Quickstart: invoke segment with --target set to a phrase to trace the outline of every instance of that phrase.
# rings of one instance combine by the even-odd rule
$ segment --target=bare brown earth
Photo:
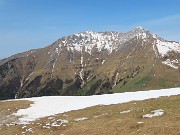
[[[3,135],[27,134],[44,135],[48,134],[55,135],[101,135],[99,134],[108,135],[168,135],[180,135],[180,95],[176,96],[164,97],[156,99],[152,99],[141,101],[134,101],[127,103],[114,105],[102,106],[101,105],[80,110],[75,111],[71,111],[63,114],[59,114],[55,116],[51,116],[34,121],[30,124],[24,125],[13,125],[5,124],[0,127],[0,134]],[[28,107],[29,103],[28,101],[24,102],[25,101],[17,101],[15,102],[0,102],[1,111],[4,116],[12,113],[17,111],[17,107],[22,108]],[[143,115],[148,114],[152,111],[159,109],[163,109],[165,113],[161,116],[149,118],[143,118]],[[132,110],[127,113],[122,113],[123,111],[127,111]],[[8,108],[12,111],[7,111]]]

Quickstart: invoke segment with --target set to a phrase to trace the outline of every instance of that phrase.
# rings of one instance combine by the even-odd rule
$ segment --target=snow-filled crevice
[[[116,86],[119,74],[118,71],[115,75],[115,78],[113,87]]]
[[[52,66],[51,75],[51,79],[53,76],[53,74],[55,66],[56,63],[60,53],[60,47],[58,48],[57,46],[55,52],[56,53],[56,57]]]

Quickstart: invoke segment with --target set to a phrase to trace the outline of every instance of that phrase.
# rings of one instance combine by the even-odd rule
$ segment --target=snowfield
[[[170,89],[152,90],[146,91],[128,92],[124,93],[106,94],[102,95],[84,96],[51,96],[37,97],[21,99],[15,99],[18,100],[28,100],[34,102],[30,107],[26,109],[22,109],[18,110],[18,112],[13,114],[13,115],[18,116],[20,116],[18,124],[25,124],[40,118],[57,114],[62,113],[73,110],[77,110],[93,106],[100,105],[108,105],[113,104],[124,103],[136,100],[143,100],[153,98],[158,98],[162,96],[167,96],[176,95],[180,94],[180,88],[172,88]]]

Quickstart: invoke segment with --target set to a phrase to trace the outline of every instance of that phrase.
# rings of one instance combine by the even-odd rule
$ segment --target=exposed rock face
[[[49,95],[88,95],[140,90],[155,89],[180,86],[180,43],[172,41],[168,41],[161,38],[145,29],[139,27],[126,33],[112,32],[96,32],[88,31],[61,38],[52,44],[44,48],[29,51],[9,57],[0,61],[0,99],[7,99]]]

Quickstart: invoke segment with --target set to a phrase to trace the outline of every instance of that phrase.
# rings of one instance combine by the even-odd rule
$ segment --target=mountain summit
[[[180,83],[180,42],[170,41],[161,38],[147,30],[141,27],[138,27],[126,33],[114,32],[99,32],[87,31],[60,38],[52,44],[44,48],[32,50],[9,57],[0,61],[0,99],[7,99],[48,95],[87,95],[131,91],[151,89],[155,89],[173,87],[178,87]]]

